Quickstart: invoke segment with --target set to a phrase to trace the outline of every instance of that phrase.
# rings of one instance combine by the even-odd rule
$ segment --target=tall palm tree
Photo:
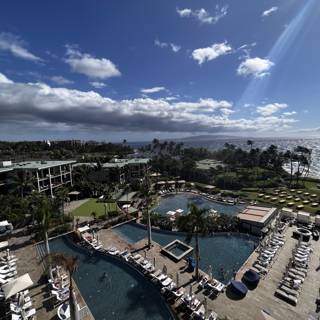
[[[76,256],[69,256],[62,253],[51,253],[46,255],[43,259],[48,261],[49,265],[58,265],[63,267],[69,274],[69,295],[70,315],[70,319],[72,320],[76,320],[76,302],[74,298],[73,277],[74,272],[76,271],[79,263],[79,258]]]
[[[181,216],[178,220],[178,226],[179,230],[187,231],[186,241],[190,243],[193,238],[195,239],[195,254],[196,260],[195,277],[198,281],[199,277],[199,265],[200,257],[199,240],[199,236],[204,236],[208,234],[209,230],[207,215],[209,210],[205,208],[199,208],[194,204],[189,205],[190,212],[185,216]]]
[[[53,207],[51,199],[50,199],[45,196],[40,196],[39,201],[38,208],[36,213],[37,217],[37,221],[39,222],[41,226],[41,230],[43,233],[45,246],[47,255],[50,255],[50,251],[48,235],[48,231],[50,224],[52,213]],[[50,277],[52,276],[51,269],[51,265],[50,263],[49,268]]]
[[[16,191],[20,193],[21,198],[23,198],[26,191],[31,190],[34,186],[34,178],[28,175],[27,175],[25,171],[17,171],[17,172],[14,176],[12,182],[15,191]]]
[[[150,188],[147,177],[146,180],[144,184],[142,186],[140,192],[141,192],[145,202],[145,208],[147,216],[147,224],[148,242],[148,249],[150,249],[152,244],[151,225],[151,219],[149,210],[150,192]]]
[[[252,150],[254,142],[251,140],[247,140],[247,145],[250,146],[250,152]]]

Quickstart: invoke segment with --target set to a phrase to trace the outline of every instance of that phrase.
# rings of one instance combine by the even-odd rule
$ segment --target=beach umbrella
[[[205,311],[204,316],[205,314],[205,320],[207,317],[208,310],[207,305],[207,300],[208,299],[204,298],[204,302],[203,303]]]
[[[72,292],[75,305],[75,315],[74,313],[75,320],[80,320],[81,318],[80,319],[80,314],[78,305],[75,292],[74,289]]]
[[[163,268],[162,273],[166,275],[167,273],[167,266],[164,264]]]
[[[179,273],[177,271],[176,276],[176,284],[178,288],[179,286],[179,279],[180,281],[179,277]]]
[[[209,265],[208,270],[208,274],[210,279],[212,280],[213,276],[212,271],[212,267],[213,266]]]
[[[23,275],[10,281],[6,284],[3,285],[2,288],[3,291],[6,299],[7,299],[13,296],[19,292],[24,290],[28,288],[33,285],[33,283],[28,273]]]

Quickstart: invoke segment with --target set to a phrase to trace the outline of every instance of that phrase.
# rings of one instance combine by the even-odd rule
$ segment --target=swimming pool
[[[71,255],[76,255],[80,258],[79,269],[74,273],[74,278],[88,306],[96,320],[100,320],[115,319],[120,320],[124,319],[128,320],[135,319],[133,320],[143,319],[160,320],[173,319],[168,308],[156,287],[151,283],[145,279],[143,275],[134,270],[126,264],[111,257],[103,256],[96,254],[90,256],[82,250],[69,243],[65,238],[58,238],[50,241],[50,248],[52,252],[62,252]]]
[[[213,276],[221,282],[226,283],[232,278],[234,272],[238,270],[243,264],[254,250],[258,243],[258,239],[254,237],[241,234],[216,233],[214,236],[200,238],[199,242],[200,246],[201,259],[200,260],[200,268],[204,271],[208,272],[209,265],[212,267]],[[145,228],[134,223],[128,223],[112,229],[117,233],[127,241],[127,242],[132,243],[139,241],[146,237],[147,233]],[[162,246],[164,246],[177,239],[184,242],[186,237],[181,233],[157,230],[153,230],[151,238]],[[194,246],[194,245],[191,241],[191,245]]]
[[[153,211],[160,214],[165,214],[169,211],[174,211],[178,209],[182,209],[185,213],[188,212],[188,204],[194,203],[198,207],[203,208],[207,208],[217,210],[221,214],[232,215],[237,215],[241,210],[245,206],[237,205],[229,205],[221,203],[210,201],[199,195],[184,193],[185,194],[180,194],[163,197],[160,200],[159,204],[154,207]]]

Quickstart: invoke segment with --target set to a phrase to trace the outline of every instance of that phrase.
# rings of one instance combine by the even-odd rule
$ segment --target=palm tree
[[[25,171],[16,171],[18,172],[14,175],[12,183],[14,187],[14,190],[20,193],[21,198],[23,198],[25,193],[27,190],[31,190],[34,186],[34,178],[28,175],[27,175]]]
[[[36,213],[38,222],[40,222],[41,228],[43,233],[46,251],[47,255],[50,255],[49,241],[48,236],[48,230],[50,225],[50,221],[52,216],[52,210],[53,208],[51,200],[46,197],[42,196],[40,198],[39,196],[39,201],[38,208]],[[49,265],[50,277],[52,276],[51,271],[51,265]]]
[[[149,188],[150,189],[148,181],[148,179],[147,177],[145,183],[141,186],[141,190],[140,191],[144,199],[145,203],[145,208],[147,216],[147,223],[148,241],[148,249],[150,249],[152,244],[151,225],[151,219],[149,210],[150,192]]]
[[[199,281],[199,263],[200,259],[199,240],[199,236],[204,236],[208,234],[208,218],[207,220],[208,209],[204,208],[198,208],[194,203],[189,206],[190,211],[188,215],[179,217],[181,218],[177,220],[179,230],[182,230],[187,232],[186,240],[189,244],[194,237],[195,241],[195,251],[196,261],[195,278]]]
[[[73,275],[74,273],[77,269],[79,261],[79,258],[76,256],[69,256],[62,253],[51,253],[46,255],[43,259],[48,261],[50,268],[50,265],[58,265],[63,267],[69,274],[69,296],[70,314],[70,318],[71,320],[75,320],[76,318],[76,304],[73,285]]]
[[[251,140],[247,140],[247,145],[250,146],[250,152],[252,150],[254,142]]]

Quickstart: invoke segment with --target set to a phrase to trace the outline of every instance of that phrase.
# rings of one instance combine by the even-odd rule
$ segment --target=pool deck
[[[152,262],[155,257],[156,263],[156,268],[161,270],[165,264],[169,274],[175,281],[177,272],[179,275],[179,285],[185,288],[188,293],[190,285],[200,301],[207,299],[208,310],[213,310],[221,317],[226,317],[230,320],[241,320],[254,319],[262,309],[269,311],[276,320],[308,319],[309,315],[318,316],[315,300],[319,293],[320,281],[320,242],[312,241],[312,247],[314,250],[310,258],[308,275],[302,286],[302,290],[298,300],[297,306],[292,306],[284,301],[274,296],[276,290],[292,254],[292,251],[297,243],[297,240],[291,237],[295,227],[289,227],[285,233],[285,243],[275,258],[273,263],[268,273],[260,282],[257,288],[253,290],[249,290],[247,296],[243,299],[239,299],[232,294],[228,289],[217,297],[211,298],[206,296],[204,291],[198,289],[198,284],[193,279],[191,274],[183,271],[185,267],[184,261],[176,263],[169,258],[161,254],[161,246],[154,242],[153,246],[150,250],[146,250],[147,238],[130,245],[116,233],[110,229],[99,231],[99,238],[107,248],[110,245],[123,249],[128,249],[135,250]],[[243,274],[253,263],[257,257],[257,253],[253,252],[236,275],[236,279],[240,280]],[[171,308],[175,309],[179,303],[177,303]],[[178,313],[178,317],[182,319],[182,314]]]
[[[292,250],[298,242],[292,238],[292,233],[295,227],[289,227],[285,233],[285,244],[279,251],[268,273],[260,282],[257,288],[253,290],[249,290],[245,298],[239,299],[228,290],[216,297],[207,297],[205,290],[198,290],[198,283],[193,279],[192,274],[185,272],[185,265],[184,261],[175,262],[161,253],[161,246],[154,241],[151,250],[147,250],[147,238],[143,239],[131,245],[112,229],[102,229],[98,232],[98,236],[105,248],[114,246],[121,250],[128,249],[138,252],[151,261],[155,260],[156,268],[162,270],[165,264],[168,273],[175,281],[179,273],[179,286],[184,287],[188,293],[191,284],[193,292],[201,302],[207,300],[208,309],[214,311],[222,318],[227,317],[228,320],[240,320],[255,319],[261,309],[268,310],[276,320],[315,319],[309,316],[319,316],[315,301],[319,293],[320,281],[320,242],[311,241],[313,251],[309,264],[308,274],[302,286],[302,290],[298,300],[297,306],[293,306],[274,296],[276,290],[292,254]],[[35,284],[30,290],[30,295],[37,312],[37,319],[57,319],[56,310],[50,298],[48,287],[42,278],[43,270],[42,266],[38,261],[36,246],[31,244],[19,244],[13,252],[18,258],[17,267],[19,275],[28,272]],[[256,260],[257,253],[253,252],[236,275],[236,279],[240,280],[243,274],[252,264]],[[179,319],[185,319],[182,313],[178,312],[179,301],[170,305]],[[77,289],[77,297],[81,307],[85,306],[85,302]],[[89,313],[83,320],[92,320],[93,316]],[[10,245],[14,244],[16,238],[10,239]]]
[[[28,244],[24,246],[19,245],[16,249],[10,251],[17,256],[17,266],[18,276],[28,272],[34,284],[29,290],[33,306],[36,310],[36,319],[46,319],[51,320],[58,319],[57,310],[58,305],[55,305],[51,296],[50,295],[50,291],[47,283],[42,276],[44,272],[43,265],[39,262],[39,258],[37,254],[36,246],[32,244]],[[74,289],[75,287],[77,301],[81,308],[85,307],[86,304],[77,287],[74,282]],[[85,313],[87,314],[82,317],[82,320],[95,320],[88,308]],[[15,238],[11,238],[9,241],[10,247],[16,243]]]

